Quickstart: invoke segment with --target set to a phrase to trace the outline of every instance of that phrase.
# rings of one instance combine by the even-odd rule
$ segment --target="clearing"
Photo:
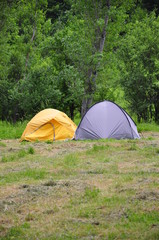
[[[45,240],[62,239],[138,239],[155,240],[159,238],[159,132],[143,132],[140,140],[114,140],[82,141],[71,141],[48,143],[37,142],[33,143],[23,142],[21,143],[17,140],[0,140],[0,239],[5,240],[14,239],[18,240],[33,239]]]

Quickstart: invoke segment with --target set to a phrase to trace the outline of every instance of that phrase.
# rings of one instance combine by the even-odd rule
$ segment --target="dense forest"
[[[123,107],[140,121],[159,121],[159,8],[159,4],[158,0],[49,0],[0,0],[0,119],[15,122],[21,120],[28,119],[44,108],[54,108],[65,112],[73,119],[76,113],[80,113],[81,117],[93,103],[106,99],[115,102]]]

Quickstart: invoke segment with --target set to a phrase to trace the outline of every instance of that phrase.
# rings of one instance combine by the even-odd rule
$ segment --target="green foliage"
[[[65,109],[65,112],[70,115],[71,115],[72,120],[74,117],[74,113],[75,109],[80,109],[82,99],[83,95],[83,83],[80,76],[78,71],[72,66],[67,65],[59,72],[58,77],[59,88],[61,91],[62,95],[60,107]]]
[[[63,1],[38,0],[10,1],[5,0],[0,2],[0,117],[1,120],[16,121],[25,119],[29,119],[42,109],[47,108],[56,108],[65,112],[73,119],[75,114],[84,108],[84,103],[89,106],[94,102],[108,99],[116,102],[124,108],[132,111],[135,116],[136,114],[139,120],[147,120],[152,119],[157,122],[159,118],[158,91],[159,93],[158,72],[159,67],[158,58],[158,30],[159,21],[155,13],[148,14],[144,7],[151,11],[155,5],[153,1],[152,5],[145,0],[141,1],[131,0],[118,1],[116,0],[110,1],[110,6],[108,6],[108,1],[101,0],[89,1],[80,0]],[[103,39],[105,42],[103,46],[102,38],[106,32],[106,36]],[[108,26],[106,23],[106,15],[108,18]],[[159,12],[156,8],[155,12]]]
[[[15,2],[11,2],[11,7],[6,1],[3,6],[4,10],[3,12],[4,16],[3,23],[1,31],[2,37],[0,35],[0,41],[2,46],[1,50],[2,52],[0,60],[0,68],[4,69],[0,78],[0,85],[2,85],[0,97],[0,102],[2,103],[0,109],[0,114],[1,119],[5,119],[17,121],[19,119],[25,116],[25,109],[21,109],[20,103],[21,105],[25,94],[24,90],[20,89],[20,82],[25,79],[27,72],[27,67],[30,55],[33,50],[33,45],[35,46],[41,39],[41,27],[44,22],[44,16],[43,12],[40,8],[48,2],[43,0],[38,4],[35,3],[38,1],[22,1],[20,5]],[[36,28],[36,41],[34,38],[34,34]]]
[[[123,87],[125,91],[125,95],[130,105],[131,110],[136,113],[138,117],[138,121],[142,120],[146,121],[152,119],[158,122],[159,116],[159,112],[158,97],[159,92],[158,83],[159,72],[158,57],[158,40],[159,38],[157,29],[159,25],[159,18],[156,17],[154,13],[150,15],[145,15],[140,21],[136,19],[128,25],[127,29],[127,33],[121,45],[120,54],[120,58],[121,56],[124,64],[120,63],[120,67],[122,71],[121,82]]]
[[[79,122],[80,124],[81,119],[80,112],[77,112],[75,115],[74,119],[74,123],[78,126]]]
[[[18,87],[19,91],[19,101],[20,101],[19,105],[21,109],[25,112],[26,116],[28,116],[33,117],[38,111],[43,109],[46,108],[51,108],[53,105],[53,108],[57,108],[60,104],[61,92],[57,89],[57,85],[56,81],[52,75],[52,73],[51,75],[52,70],[50,66],[50,60],[48,59],[42,63],[37,63],[33,70],[30,71],[27,76],[25,80],[23,80],[20,82]]]

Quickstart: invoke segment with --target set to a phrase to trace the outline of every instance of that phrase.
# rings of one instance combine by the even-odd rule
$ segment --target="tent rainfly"
[[[93,105],[86,113],[83,117],[76,130],[75,135],[75,140],[94,139],[106,138],[123,139],[133,139],[140,138],[140,137],[138,133],[136,125],[132,119],[121,107],[114,103],[110,101],[104,101],[100,102]]]
[[[77,127],[71,119],[64,113],[58,110],[54,109],[45,109],[36,114],[27,125],[21,137],[21,141],[25,140],[30,141],[37,141],[35,140],[41,141],[45,141],[49,140],[53,141],[58,140],[72,139],[74,135],[75,131]]]

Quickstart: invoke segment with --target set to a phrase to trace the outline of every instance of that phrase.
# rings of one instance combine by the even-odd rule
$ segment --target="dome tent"
[[[132,119],[121,107],[114,103],[110,101],[106,101],[99,102],[93,105],[86,113],[83,117],[76,130],[75,135],[75,140],[94,139],[106,138],[125,139],[133,139],[140,138],[139,134],[138,133],[136,125]]]
[[[25,140],[30,141],[36,141],[36,140],[40,141],[53,140],[51,141],[59,140],[72,139],[74,135],[75,131],[77,127],[69,117],[64,113],[58,110],[54,109],[45,109],[36,114],[27,125],[21,137],[21,141]]]

